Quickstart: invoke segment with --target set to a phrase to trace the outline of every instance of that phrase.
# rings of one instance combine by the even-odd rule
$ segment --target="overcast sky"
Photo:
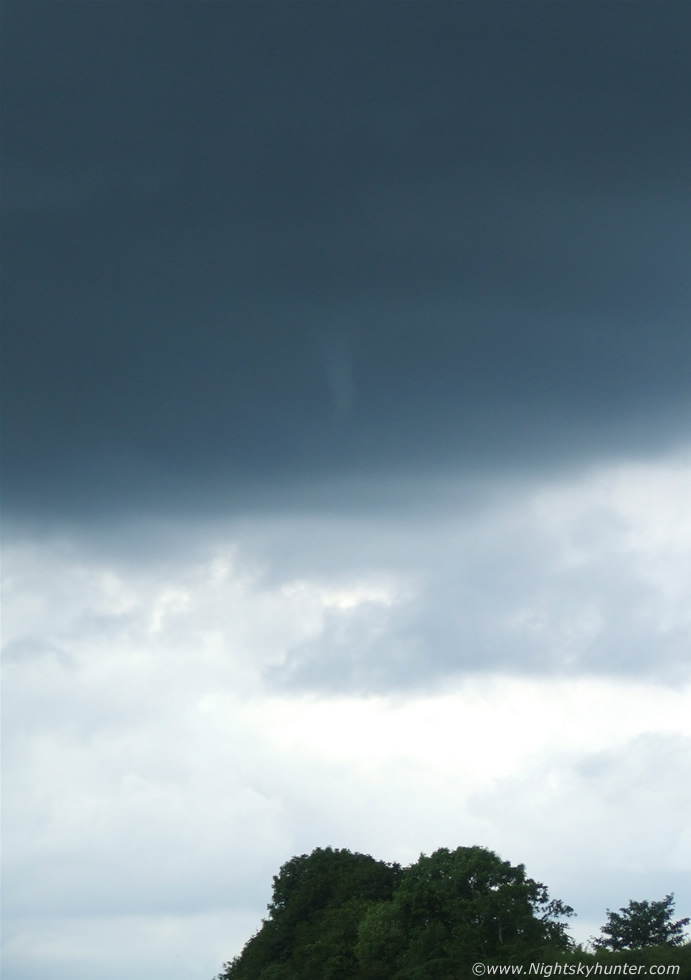
[[[3,408],[4,976],[9,980],[209,980],[258,927],[280,864],[317,846],[347,847],[406,864],[440,846],[485,845],[540,880],[579,913],[571,932],[583,941],[599,929],[609,908],[676,892],[678,915],[691,915],[691,129],[691,5],[684,2],[272,2],[5,0],[2,9]]]

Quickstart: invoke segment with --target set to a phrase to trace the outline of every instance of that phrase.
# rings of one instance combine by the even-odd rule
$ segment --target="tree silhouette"
[[[273,898],[262,926],[217,980],[388,980],[394,977],[422,980],[464,975],[469,963],[487,959],[510,962],[528,961],[538,955],[565,953],[573,946],[560,920],[574,913],[564,903],[549,898],[546,886],[526,876],[524,865],[514,866],[483,847],[442,848],[405,869],[358,853],[326,847],[287,861],[273,880]]]
[[[678,946],[685,942],[685,928],[691,920],[687,917],[673,922],[674,898],[673,892],[660,901],[630,901],[628,906],[615,913],[607,909],[608,921],[601,929],[602,936],[593,940],[593,944],[596,948],[613,950],[636,949],[652,946]]]

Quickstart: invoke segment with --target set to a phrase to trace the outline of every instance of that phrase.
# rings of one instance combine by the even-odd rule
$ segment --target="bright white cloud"
[[[405,863],[440,846],[485,843],[542,880],[585,915],[575,934],[584,939],[603,920],[605,907],[676,890],[680,915],[691,907],[691,841],[684,817],[691,803],[691,688],[683,678],[681,644],[688,637],[691,581],[691,466],[674,463],[597,472],[572,483],[498,498],[485,511],[392,525],[271,522],[215,530],[195,548],[145,560],[88,552],[73,543],[14,543],[5,549],[5,964],[13,980],[51,975],[64,980],[118,977],[207,980],[258,926],[273,875],[284,860],[318,845],[346,846]],[[422,672],[395,689],[321,697],[301,687],[267,687],[267,682],[298,650],[314,659],[327,644],[361,643],[360,657],[384,657],[391,672],[422,635],[458,643],[459,635],[490,652],[499,635],[510,645],[506,657],[459,671],[442,650],[428,666],[437,683],[425,684]],[[578,651],[585,672],[557,670],[548,658],[521,669],[529,645]],[[625,648],[642,631],[649,667],[661,642],[663,670],[639,669]],[[608,647],[607,671],[587,651]]]

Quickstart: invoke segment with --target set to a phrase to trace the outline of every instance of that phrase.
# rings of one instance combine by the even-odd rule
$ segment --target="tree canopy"
[[[614,950],[639,949],[652,946],[678,946],[685,942],[685,928],[691,920],[687,917],[676,921],[672,920],[675,902],[673,892],[660,901],[630,901],[628,906],[621,908],[618,913],[607,910],[607,922],[601,929],[602,936],[592,940],[595,948]]]
[[[350,977],[357,968],[355,949],[359,924],[366,910],[374,903],[390,900],[401,873],[400,866],[379,861],[368,855],[329,847],[315,849],[311,854],[295,857],[284,864],[273,880],[273,893],[267,916],[261,928],[248,942],[239,956],[227,965],[219,980],[309,980],[317,976],[329,980]]]
[[[567,950],[572,944],[562,920],[574,912],[560,901],[550,900],[546,886],[528,877],[522,864],[514,866],[483,847],[460,847],[453,851],[443,848],[404,869],[349,850],[319,849],[288,861],[274,878],[273,897],[261,929],[250,939],[239,956],[226,965],[218,980],[367,980],[388,980],[393,977],[447,977],[480,959],[515,962],[537,952]]]

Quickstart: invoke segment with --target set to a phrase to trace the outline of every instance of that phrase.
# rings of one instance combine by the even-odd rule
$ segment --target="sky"
[[[691,334],[689,323],[691,236],[691,6],[682,2],[426,2],[134,0],[5,0],[1,10],[2,168],[3,977],[12,980],[210,980],[259,927],[280,865],[319,846],[345,847],[406,865],[440,847],[486,845],[576,909],[570,933],[581,942],[598,933],[609,909],[675,892],[678,917],[691,914]]]

